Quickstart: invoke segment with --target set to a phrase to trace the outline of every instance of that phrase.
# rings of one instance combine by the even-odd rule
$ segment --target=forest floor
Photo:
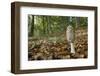
[[[28,43],[28,60],[47,60],[62,59],[74,59],[83,58],[87,58],[88,56],[88,40],[87,29],[79,28],[81,29],[77,29],[75,32],[75,39],[74,44],[75,50],[75,54],[72,53],[71,54],[70,49],[71,51],[69,43],[67,42],[66,38],[62,37],[63,41],[60,41],[59,38],[56,42],[55,38],[51,38],[51,40],[49,39],[39,39],[29,38]]]

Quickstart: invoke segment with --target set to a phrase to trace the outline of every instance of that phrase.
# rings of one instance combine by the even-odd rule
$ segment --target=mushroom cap
[[[70,24],[67,28],[66,34],[67,40],[68,42],[72,43],[74,41],[75,37],[74,29]]]

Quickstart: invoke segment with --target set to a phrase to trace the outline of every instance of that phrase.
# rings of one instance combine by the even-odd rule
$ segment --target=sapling
[[[67,37],[67,41],[69,42],[71,49],[71,53],[75,53],[74,43],[73,45],[75,37],[75,35],[74,28],[70,25],[67,27],[66,35]]]

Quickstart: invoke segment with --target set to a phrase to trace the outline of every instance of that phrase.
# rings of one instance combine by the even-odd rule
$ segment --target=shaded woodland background
[[[87,32],[88,30],[87,31],[88,23],[88,18],[86,17],[79,17],[63,16],[50,16],[34,15],[28,15],[28,60],[44,60],[61,59],[71,59],[75,58],[73,59],[82,58],[87,58],[88,56],[88,45],[87,41],[88,42],[87,38],[88,38]],[[70,46],[68,42],[67,43],[66,34],[66,30],[68,25],[70,25],[74,27],[75,34],[75,38],[74,45],[76,53],[74,54],[70,53]]]

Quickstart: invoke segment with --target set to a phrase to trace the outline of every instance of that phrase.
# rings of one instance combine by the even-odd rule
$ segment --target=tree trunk
[[[77,29],[80,25],[80,18],[78,17],[76,17],[76,27]]]
[[[31,36],[34,36],[34,16],[32,16],[32,21],[31,26],[32,24],[31,29]]]
[[[33,36],[34,30],[34,16],[30,15],[28,17],[28,34],[30,37]]]

